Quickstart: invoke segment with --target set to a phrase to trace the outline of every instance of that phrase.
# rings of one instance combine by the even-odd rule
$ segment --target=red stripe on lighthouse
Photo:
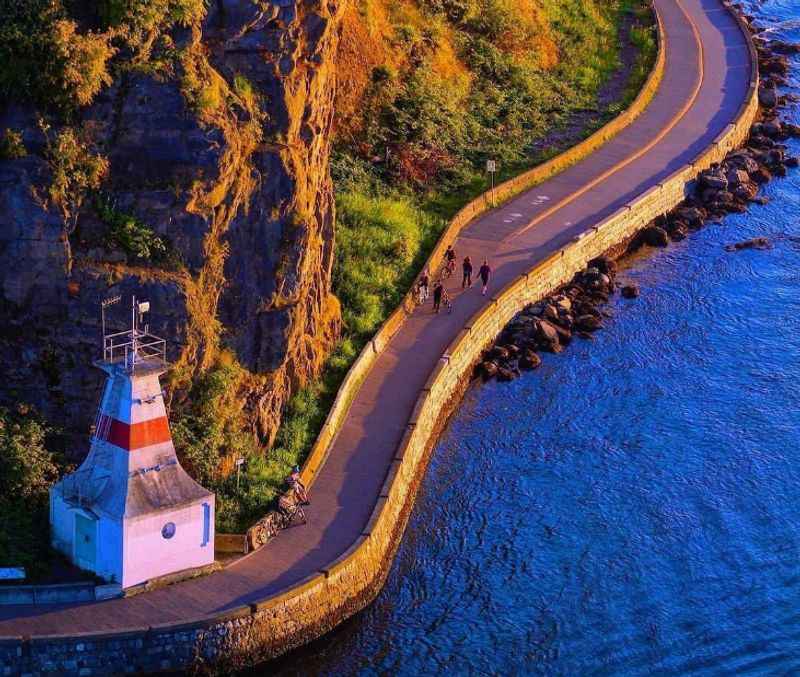
[[[112,418],[107,436],[103,438],[118,447],[131,451],[137,449],[169,441],[171,437],[167,417],[162,417],[133,424],[128,424]]]

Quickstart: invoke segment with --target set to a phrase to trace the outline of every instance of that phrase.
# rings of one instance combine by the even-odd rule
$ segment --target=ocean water
[[[687,241],[630,259],[620,278],[639,284],[642,296],[634,301],[612,300],[613,317],[593,341],[576,340],[563,355],[546,355],[542,368],[512,383],[473,387],[436,447],[408,528],[385,587],[373,605],[323,639],[259,670],[264,674],[378,675],[463,674],[645,675],[800,674],[800,173],[766,186],[770,204],[691,234]],[[770,0],[750,6],[781,37],[800,41],[800,0]],[[757,236],[770,237],[773,249],[727,253],[723,245]]]

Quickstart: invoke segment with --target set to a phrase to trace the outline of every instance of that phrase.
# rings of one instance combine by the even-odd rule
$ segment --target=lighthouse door
[[[75,532],[74,555],[75,563],[83,569],[94,570],[96,561],[96,528],[97,522],[80,514],[75,513]]]

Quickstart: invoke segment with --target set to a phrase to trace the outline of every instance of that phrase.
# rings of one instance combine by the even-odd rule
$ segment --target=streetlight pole
[[[491,187],[490,193],[491,199],[491,204],[493,208],[495,206],[494,185],[494,177],[496,170],[496,160],[488,160],[486,165],[487,171],[490,175]]]

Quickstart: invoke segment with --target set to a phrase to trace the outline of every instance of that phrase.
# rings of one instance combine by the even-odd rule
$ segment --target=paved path
[[[313,488],[309,526],[287,531],[267,547],[218,574],[127,599],[90,604],[53,607],[0,607],[0,636],[104,631],[188,620],[251,602],[282,590],[320,569],[348,548],[366,524],[419,391],[447,345],[486,300],[475,287],[464,294],[457,293],[453,315],[431,316],[429,305],[409,319],[374,366],[353,403],[346,422]],[[496,273],[491,287],[496,291],[574,237],[694,158],[733,120],[748,91],[750,66],[747,45],[732,17],[714,0],[654,0],[663,17],[667,39],[666,73],[659,92],[643,116],[591,157],[468,226],[455,244],[459,257],[470,254],[478,267],[483,258],[490,258]],[[579,198],[553,210],[573,194],[590,186]],[[688,106],[683,116],[671,127],[674,116]]]

